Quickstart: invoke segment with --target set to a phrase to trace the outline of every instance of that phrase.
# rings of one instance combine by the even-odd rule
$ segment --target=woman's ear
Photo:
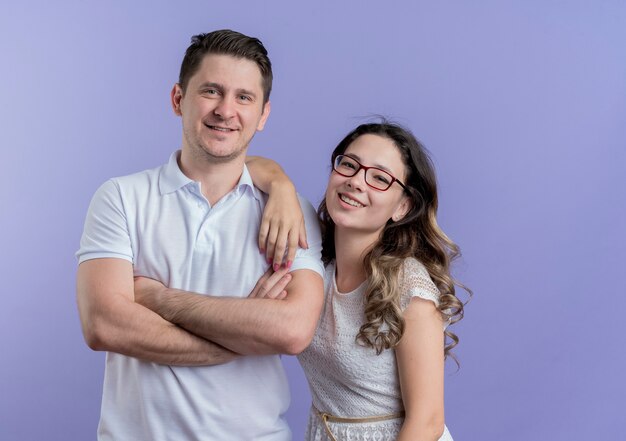
[[[412,208],[412,201],[408,196],[404,195],[402,200],[397,208],[394,212],[391,219],[395,222],[402,220],[409,212]]]

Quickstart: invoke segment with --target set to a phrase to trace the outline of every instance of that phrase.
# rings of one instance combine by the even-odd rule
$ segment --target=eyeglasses
[[[369,167],[363,165],[355,159],[351,157],[343,155],[338,155],[335,159],[333,166],[334,171],[342,176],[351,177],[357,174],[362,168],[364,171],[364,180],[367,185],[377,190],[384,191],[388,190],[395,181],[406,190],[405,186],[402,182],[386,171],[376,167]],[[367,174],[369,170],[373,170],[371,174]]]

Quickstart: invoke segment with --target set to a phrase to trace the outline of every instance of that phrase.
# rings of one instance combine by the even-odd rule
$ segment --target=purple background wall
[[[327,159],[336,142],[364,116],[374,113],[386,114],[411,127],[433,153],[441,185],[440,224],[465,251],[455,273],[477,293],[458,332],[461,371],[447,375],[447,422],[456,440],[566,440],[615,439],[623,419],[626,369],[623,271],[626,257],[626,3],[620,0],[576,1],[379,2],[326,0],[297,5],[293,2],[44,2],[3,2],[0,8],[0,82],[2,89],[0,144],[2,150],[0,240],[2,250],[0,328],[0,440],[94,440],[102,386],[103,354],[89,351],[82,340],[74,299],[75,252],[87,205],[97,186],[107,178],[159,165],[180,142],[180,122],[169,109],[168,97],[191,34],[228,27],[262,38],[271,53],[276,75],[272,114],[265,132],[256,137],[250,152],[278,159],[292,175],[302,193],[316,205],[322,194],[328,169]],[[295,397],[289,416],[296,439],[300,439],[309,402],[307,386],[294,359],[286,359]]]

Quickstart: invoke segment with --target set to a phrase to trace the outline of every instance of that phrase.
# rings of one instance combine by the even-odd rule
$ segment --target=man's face
[[[252,61],[225,55],[209,54],[204,57],[198,70],[190,79],[184,94],[177,83],[172,90],[172,105],[176,114],[182,117],[183,127],[183,150],[187,150],[195,157],[205,157],[211,162],[227,162],[245,153],[248,145],[257,130],[262,130],[270,112],[270,102],[263,104],[262,76],[258,66]]]

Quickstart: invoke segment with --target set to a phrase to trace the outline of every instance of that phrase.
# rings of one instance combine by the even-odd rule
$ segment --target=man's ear
[[[257,131],[262,131],[269,116],[271,109],[271,105],[269,99],[263,106],[263,110],[261,118],[257,126]]]
[[[183,96],[183,92],[180,84],[176,83],[173,87],[171,91],[171,102],[172,108],[175,114],[182,117],[181,107],[181,103]]]

